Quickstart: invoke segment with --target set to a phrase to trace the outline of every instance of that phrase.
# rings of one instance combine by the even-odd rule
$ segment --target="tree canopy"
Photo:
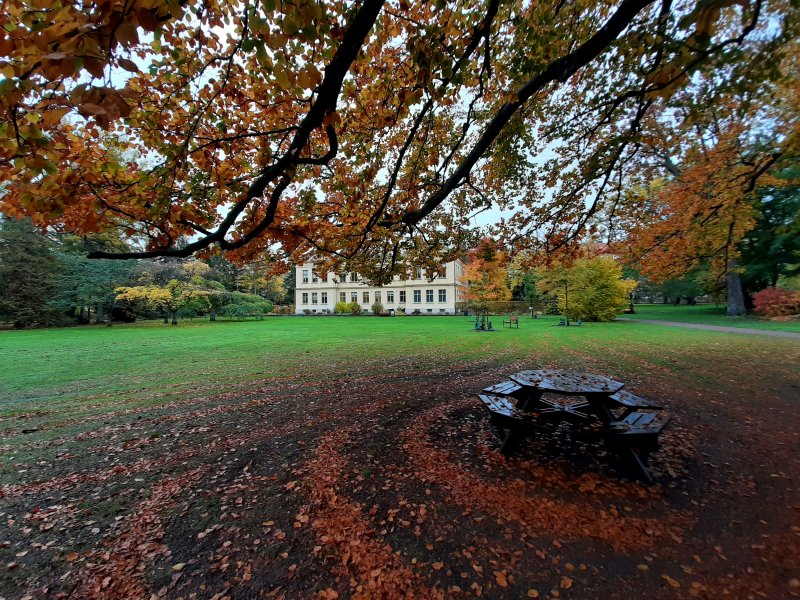
[[[678,122],[688,130],[701,112],[727,106],[733,93],[749,107],[771,96],[774,84],[796,75],[797,12],[789,0],[681,0],[558,1],[550,3],[493,0],[425,3],[371,0],[361,2],[140,0],[123,3],[8,0],[0,17],[0,175],[5,182],[0,211],[82,234],[114,227],[145,240],[144,248],[116,256],[183,256],[220,249],[235,261],[265,255],[300,260],[314,252],[327,270],[343,259],[365,276],[383,281],[415,264],[437,264],[462,248],[473,216],[492,205],[507,212],[498,233],[521,249],[563,248],[597,232],[610,232],[625,205],[622,195],[638,165],[663,151],[671,137],[657,128]],[[766,153],[779,156],[797,144],[796,122],[772,120],[781,124]]]

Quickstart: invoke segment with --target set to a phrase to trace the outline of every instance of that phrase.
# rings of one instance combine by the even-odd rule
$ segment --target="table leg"
[[[518,447],[520,443],[525,437],[525,433],[524,429],[517,427],[511,427],[500,447],[500,452],[505,455],[509,455]]]
[[[517,406],[521,410],[529,412],[533,410],[535,406],[539,402],[543,395],[543,392],[539,390],[531,390],[527,391],[526,395],[518,401]]]
[[[653,480],[642,458],[636,450],[629,446],[624,446],[616,450],[626,464],[626,465],[637,478],[652,484]]]
[[[592,410],[602,422],[606,426],[616,419],[610,409],[609,404],[610,401],[607,396],[586,395],[586,398],[590,405]]]

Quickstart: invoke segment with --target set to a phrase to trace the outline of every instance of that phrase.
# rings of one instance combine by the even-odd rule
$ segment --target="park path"
[[[751,328],[746,328],[727,326],[720,326],[703,324],[680,322],[662,320],[619,318],[616,320],[623,321],[645,323],[705,330],[721,332],[746,334],[755,335],[762,335],[794,339],[800,339],[800,333],[775,330],[766,330]]]

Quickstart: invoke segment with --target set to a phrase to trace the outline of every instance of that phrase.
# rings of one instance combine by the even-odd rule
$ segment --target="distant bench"
[[[519,317],[517,316],[511,316],[507,319],[503,320],[503,326],[504,328],[507,324],[509,328],[515,327],[514,326],[519,329]]]

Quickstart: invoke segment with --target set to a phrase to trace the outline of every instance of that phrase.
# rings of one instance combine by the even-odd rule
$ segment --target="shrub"
[[[199,317],[208,313],[210,309],[210,305],[208,299],[203,296],[201,296],[188,300],[177,312],[179,318],[190,318]]]
[[[800,314],[800,292],[774,287],[770,287],[756,293],[753,297],[755,312],[764,316],[771,318],[789,316]]]
[[[627,306],[629,293],[635,288],[637,282],[623,279],[622,266],[611,257],[600,256],[595,258],[584,258],[575,261],[573,265],[568,267],[562,264],[556,264],[539,272],[541,278],[538,284],[541,290],[557,298],[560,310],[570,319],[582,319],[586,321],[611,321]]]
[[[272,302],[257,295],[238,292],[228,292],[225,297],[225,305],[220,309],[219,314],[223,316],[234,318],[244,318],[250,316],[266,315],[272,311],[274,306]]]
[[[349,310],[350,314],[355,315],[360,315],[362,311],[360,304],[356,301],[349,303]]]
[[[340,301],[335,304],[334,311],[335,314],[346,314],[350,313],[350,304],[344,301]]]
[[[382,304],[382,303],[376,301],[376,302],[372,304],[371,309],[374,315],[379,315],[384,312],[384,308]]]

